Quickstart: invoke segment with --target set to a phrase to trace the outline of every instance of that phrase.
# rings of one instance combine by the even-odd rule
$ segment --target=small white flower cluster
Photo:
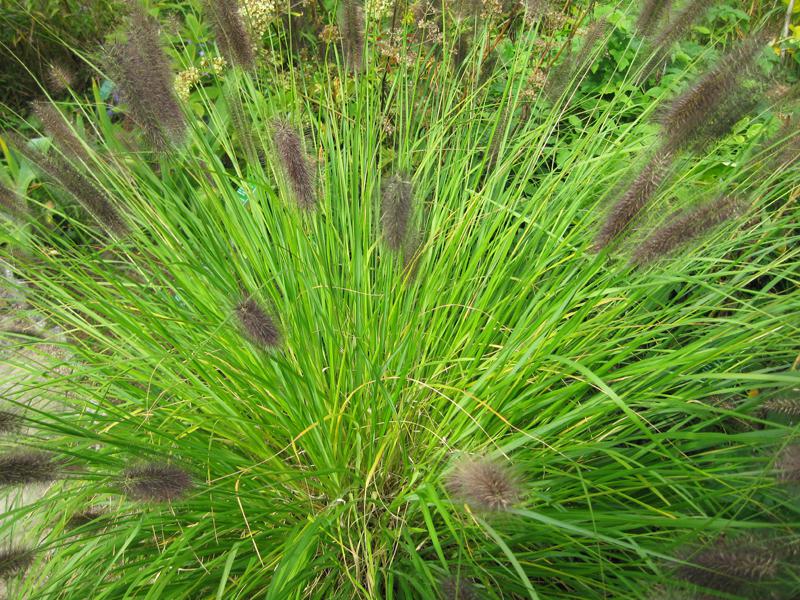
[[[394,8],[394,3],[390,0],[366,0],[365,5],[365,14],[368,19],[375,21],[379,21],[391,15]]]
[[[196,85],[201,79],[201,73],[199,69],[195,67],[190,67],[176,74],[174,82],[174,88],[177,95],[180,99],[184,101],[188,100],[192,87]]]
[[[276,16],[276,8],[274,0],[240,0],[240,13],[244,21],[248,26],[252,35],[259,40],[266,32],[271,22]]]
[[[192,66],[178,73],[175,78],[174,83],[174,88],[177,95],[182,101],[188,101],[192,88],[200,82],[203,76],[212,73],[218,76],[222,74],[227,64],[224,58],[220,56],[212,57],[210,60],[207,56],[203,56],[200,62],[200,69],[196,67]]]

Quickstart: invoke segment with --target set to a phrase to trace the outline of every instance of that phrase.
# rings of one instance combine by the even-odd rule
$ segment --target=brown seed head
[[[355,72],[362,70],[363,66],[364,32],[364,18],[362,6],[355,0],[344,0],[342,5],[339,28],[341,33],[343,51],[345,59],[350,69]]]
[[[91,163],[89,155],[82,142],[75,133],[64,115],[51,102],[37,101],[32,104],[33,111],[40,120],[46,132],[50,135],[57,146],[69,159],[82,161],[87,164]]]
[[[693,553],[687,560],[693,564],[681,566],[676,573],[678,577],[695,585],[727,593],[734,593],[744,585],[750,583],[756,583],[774,576],[777,572],[781,556],[772,546],[758,542],[751,538],[737,539],[718,538],[714,543]]]
[[[251,342],[258,346],[266,349],[279,347],[281,343],[281,335],[271,316],[252,298],[248,298],[241,301],[236,308],[236,315],[243,332]]]
[[[671,0],[644,0],[636,24],[636,29],[639,34],[644,37],[650,37],[658,27],[663,18],[669,11],[671,4]]]
[[[239,66],[246,70],[251,70],[255,65],[255,48],[241,14],[239,2],[235,0],[207,0],[207,5],[213,25],[217,42],[221,53],[229,63]]]
[[[594,250],[599,251],[620,235],[639,214],[648,203],[667,175],[674,156],[669,150],[659,149],[639,173],[639,174],[612,206],[594,242]]]
[[[135,500],[150,502],[167,502],[180,499],[192,488],[192,481],[190,475],[182,469],[173,465],[152,462],[128,468],[123,473],[123,487],[126,495]]]
[[[50,454],[38,451],[14,451],[0,456],[0,486],[11,485],[21,485],[37,483],[49,483],[58,477],[58,465],[53,460]]]
[[[109,67],[121,96],[128,104],[131,117],[141,128],[147,142],[156,150],[163,151],[181,142],[186,135],[186,122],[174,90],[172,69],[169,60],[161,46],[158,26],[154,19],[148,15],[136,0],[128,0],[131,15],[127,41],[109,50]]]
[[[440,582],[440,593],[443,600],[478,600],[479,596],[476,588],[469,580],[452,575],[444,578]]]
[[[296,202],[303,209],[311,209],[315,207],[316,203],[315,179],[312,164],[304,150],[301,138],[295,129],[286,120],[276,119],[272,121],[273,135],[273,140],[279,160]]]
[[[384,237],[388,246],[395,251],[399,251],[403,248],[408,237],[408,230],[413,210],[413,189],[410,181],[398,173],[389,178],[384,184],[382,196],[382,214],[381,214]]]
[[[0,550],[0,578],[6,578],[14,576],[26,570],[32,563],[35,555],[33,551],[29,549],[11,548]]]
[[[722,223],[741,213],[743,208],[743,203],[735,198],[723,196],[712,201],[688,211],[680,211],[670,216],[665,223],[651,232],[639,245],[635,250],[631,259],[631,263],[638,264],[646,264],[667,256],[680,247],[703,235]]]
[[[778,480],[787,483],[800,483],[800,444],[791,444],[782,449],[779,454],[775,463],[775,468]]]
[[[521,499],[522,492],[520,482],[509,466],[505,463],[485,457],[464,457],[457,462],[454,467],[446,476],[445,485],[451,495],[478,510],[493,511],[501,511],[509,509]]]

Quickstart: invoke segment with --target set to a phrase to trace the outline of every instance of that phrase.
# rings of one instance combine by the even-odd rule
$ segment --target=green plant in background
[[[82,55],[96,47],[119,19],[122,13],[122,2],[115,0],[92,0],[88,1],[70,0],[4,0],[0,9],[0,118],[9,119],[13,114],[25,112],[25,105],[41,94],[42,85],[48,87],[52,93],[59,93],[67,87],[82,89],[90,71],[81,60]]]
[[[37,137],[3,136],[3,237],[9,305],[2,334],[6,364],[18,369],[4,387],[0,486],[7,491],[0,568],[13,598],[387,598],[527,598],[794,597],[797,593],[797,501],[798,326],[797,123],[775,124],[774,108],[791,109],[791,91],[766,92],[768,41],[757,36],[732,46],[720,57],[672,58],[676,9],[651,20],[619,10],[580,11],[587,34],[558,47],[551,35],[564,20],[544,5],[384,6],[356,4],[276,13],[260,31],[233,2],[219,0],[185,19],[194,36],[171,40],[183,73],[201,59],[227,65],[176,86],[155,19],[133,2],[127,32],[106,55],[107,89],[95,86],[94,99],[36,105]],[[752,120],[762,125],[734,155],[731,133]],[[597,91],[606,75],[621,84]],[[212,25],[217,45],[203,38]]]

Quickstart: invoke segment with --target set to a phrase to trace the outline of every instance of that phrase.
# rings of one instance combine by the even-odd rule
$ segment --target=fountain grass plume
[[[0,456],[0,486],[23,485],[37,483],[48,483],[58,478],[59,474],[59,467],[50,454],[42,451],[15,450]]]
[[[67,521],[65,527],[68,529],[73,529],[85,526],[105,517],[108,513],[104,510],[96,506],[92,506],[71,515]]]
[[[127,468],[123,473],[123,490],[128,497],[134,500],[157,503],[174,501],[183,498],[193,487],[191,476],[184,470],[174,465],[157,462],[151,462]]]
[[[650,232],[644,240],[635,248],[630,263],[642,265],[656,261],[669,255],[682,246],[707,233],[720,224],[740,214],[745,204],[741,200],[732,197],[722,196],[690,210],[677,212],[668,217],[664,224]]]
[[[706,151],[709,146],[730,134],[733,130],[735,125],[755,110],[758,105],[761,95],[759,90],[742,87],[737,87],[724,95],[716,107],[692,134],[689,146],[691,151],[698,154]]]
[[[800,398],[774,398],[764,401],[762,405],[763,410],[777,413],[792,417],[800,417]]]
[[[52,137],[56,145],[68,159],[82,162],[88,165],[92,161],[83,143],[72,129],[66,118],[55,105],[47,101],[37,101],[32,104],[33,113],[39,118],[46,133]]]
[[[281,119],[274,119],[272,123],[273,141],[278,158],[294,198],[298,206],[303,209],[310,210],[316,206],[317,198],[315,187],[315,175],[311,161],[305,152],[300,134],[296,130],[289,122]]]
[[[75,86],[76,76],[73,68],[69,66],[63,61],[54,61],[48,65],[45,80],[50,91],[57,94],[64,92]]]
[[[0,209],[10,217],[15,220],[24,220],[28,215],[27,205],[25,199],[14,190],[0,182]]]
[[[445,478],[445,486],[450,494],[455,498],[466,503],[475,509],[485,511],[500,511],[507,510],[520,501],[522,494],[521,482],[510,466],[504,462],[486,457],[465,456],[458,460]]]
[[[131,117],[141,127],[144,138],[154,150],[164,151],[182,142],[186,134],[187,124],[174,90],[172,69],[169,60],[161,46],[157,22],[148,15],[136,0],[128,0],[131,12],[127,41],[111,48],[108,53],[109,69],[122,98],[128,105]]]
[[[727,54],[710,70],[703,75],[685,91],[667,105],[658,118],[671,149],[678,150],[699,143],[701,147],[712,141],[712,136],[718,136],[727,132],[733,124],[741,118],[740,110],[751,105],[735,95],[731,96],[744,77],[751,72],[756,58],[762,49],[761,39],[754,36]]]
[[[543,92],[551,102],[556,102],[564,93],[568,86],[584,77],[592,63],[592,53],[605,34],[608,24],[604,17],[590,23],[581,39],[580,49],[575,53],[569,49],[562,58],[558,65],[554,68],[549,76]]]
[[[90,179],[76,168],[64,160],[57,157],[46,156],[37,150],[31,148],[20,138],[12,136],[12,141],[16,149],[39,171],[51,181],[61,187],[99,223],[107,230],[118,236],[122,236],[129,232],[127,224],[120,213],[106,194],[99,189]]]
[[[221,53],[229,62],[246,70],[252,70],[255,65],[255,47],[242,17],[239,3],[235,0],[207,0],[207,4],[214,30],[217,43]]]
[[[249,297],[240,301],[236,307],[236,316],[243,333],[252,343],[261,348],[267,349],[279,347],[282,340],[280,332],[272,317],[261,306],[255,299]]]
[[[779,481],[786,483],[800,483],[800,444],[790,444],[785,447],[779,452],[775,462],[775,470]]]
[[[674,153],[662,147],[656,151],[652,157],[640,171],[638,175],[613,204],[610,209],[595,239],[593,247],[594,251],[600,251],[620,235],[636,218],[649,202],[668,174],[669,168],[674,158]]]
[[[340,29],[342,41],[342,48],[346,63],[352,72],[363,70],[364,62],[364,20],[363,7],[355,0],[343,0],[340,17]]]
[[[409,227],[413,214],[413,189],[410,180],[399,174],[390,177],[384,184],[382,192],[382,203],[381,218],[385,242],[392,250],[399,251],[404,248],[409,234]]]
[[[655,34],[650,45],[650,57],[644,64],[639,73],[638,81],[643,81],[663,65],[673,44],[686,34],[694,23],[703,16],[714,3],[714,0],[689,0],[689,2],[662,27]]]
[[[725,593],[734,593],[741,589],[743,585],[760,582],[776,575],[782,555],[771,545],[760,543],[749,537],[731,539],[721,537],[706,547],[695,552],[686,559],[689,564],[683,565],[677,569],[676,575],[681,579],[695,585]]]
[[[4,411],[0,411],[0,434],[6,434],[15,432],[21,427],[21,420],[20,415],[14,412]]]
[[[480,597],[478,592],[474,585],[467,579],[452,575],[442,579],[439,583],[439,589],[442,600],[478,600]]]
[[[35,558],[35,554],[32,550],[23,548],[7,548],[0,551],[0,579],[12,577],[21,573],[28,569]]]
[[[643,0],[639,14],[636,23],[636,32],[643,37],[647,38],[651,37],[662,21],[665,15],[668,13],[673,0]]]

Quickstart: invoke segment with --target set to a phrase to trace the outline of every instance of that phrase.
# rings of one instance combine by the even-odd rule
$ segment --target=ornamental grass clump
[[[674,60],[663,86],[616,91],[617,81],[632,82],[640,67],[611,63],[606,51],[639,47],[623,9],[551,14],[535,24],[486,2],[479,18],[456,21],[449,8],[413,23],[402,5],[395,11],[370,4],[352,51],[364,50],[356,77],[334,41],[339,6],[318,3],[299,24],[289,16],[271,20],[253,69],[233,68],[199,79],[181,107],[180,145],[143,93],[109,109],[109,99],[74,94],[57,108],[87,143],[90,162],[72,160],[58,139],[49,150],[34,116],[21,152],[2,152],[0,179],[31,208],[24,221],[1,218],[3,279],[0,351],[10,373],[0,378],[4,409],[25,416],[24,432],[2,434],[3,540],[37,550],[35,569],[19,569],[6,581],[10,598],[407,600],[539,598],[549,600],[648,598],[657,586],[698,587],[686,543],[769,535],[793,544],[798,513],[793,458],[799,426],[778,410],[756,415],[763,402],[800,388],[797,367],[797,276],[800,266],[796,169],[763,171],[797,141],[794,128],[763,149],[791,104],[764,102],[742,136],[718,138],[701,152],[681,133],[675,151],[653,115],[662,114],[707,71],[706,56]],[[542,76],[567,28],[609,17],[568,95],[553,104],[541,90]],[[735,545],[711,555],[693,552],[703,573],[724,559],[722,574],[780,598],[800,593],[785,555],[774,573],[769,562],[742,562]],[[126,235],[99,235],[68,189],[73,171],[102,193],[128,225]],[[173,71],[200,66],[196,36],[180,33],[152,46],[155,70],[163,84]],[[8,332],[21,315],[39,322],[47,339]],[[473,39],[457,72],[448,57],[465,29]],[[738,198],[744,210],[715,212],[703,203],[714,198]],[[156,132],[160,153],[135,143],[145,128]],[[326,27],[319,60],[310,59],[317,26]],[[210,57],[226,43],[213,34],[201,42]],[[647,269],[628,265],[637,248],[649,260]],[[692,222],[672,212],[682,205],[695,212]],[[619,252],[592,252],[597,240]],[[750,89],[750,74],[730,89]]]

